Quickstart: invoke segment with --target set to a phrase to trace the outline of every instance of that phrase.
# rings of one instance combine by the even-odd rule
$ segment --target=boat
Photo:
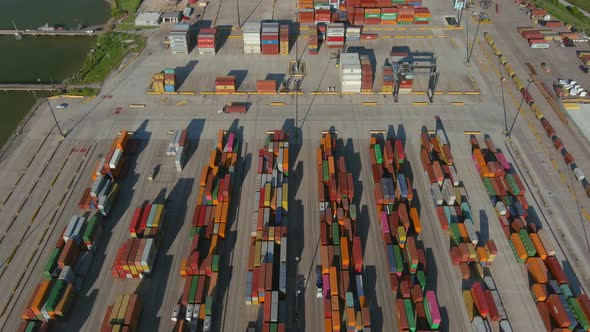
[[[38,28],[37,29],[37,30],[42,31],[54,31],[56,30],[54,26],[49,26],[47,22],[46,24]]]

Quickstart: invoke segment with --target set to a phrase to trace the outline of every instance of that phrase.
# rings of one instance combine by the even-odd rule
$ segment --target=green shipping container
[[[213,255],[212,260],[212,271],[217,272],[219,271],[219,255]]]
[[[492,185],[490,178],[484,178],[483,181],[484,186],[486,190],[487,191],[489,196],[495,196],[496,194]]]
[[[414,310],[412,306],[412,303],[410,299],[404,299],[404,305],[408,322],[408,326],[410,331],[416,331],[416,320],[414,314]]]
[[[218,199],[218,194],[220,181],[217,179],[215,179],[214,182],[214,187],[212,193],[212,197],[213,201],[217,201]]]
[[[89,220],[86,226],[86,228],[83,234],[82,239],[84,243],[89,243],[90,245],[94,245],[94,242],[96,234],[99,228],[98,215],[97,217],[96,215],[89,219]]]
[[[365,18],[380,18],[380,14],[378,13],[365,13]]]
[[[377,163],[378,164],[383,164],[383,159],[382,155],[381,146],[378,144],[377,143],[374,147],[375,155]],[[377,18],[379,17],[378,15]]]
[[[588,331],[590,328],[590,323],[588,317],[587,317],[579,304],[578,300],[575,298],[568,298],[567,301],[576,319],[582,326],[585,331]]]
[[[349,307],[354,307],[354,296],[352,292],[346,292],[346,306]]]
[[[561,284],[559,286],[563,295],[567,298],[574,297],[574,296],[568,284]]]
[[[356,206],[355,204],[351,204],[349,208],[350,218],[354,220],[357,216],[357,211]]]
[[[24,331],[27,332],[33,332],[37,331],[37,326],[38,322],[34,321],[29,321],[26,326],[26,327]]]
[[[276,332],[278,331],[278,327],[277,323],[270,323],[270,327],[269,331],[272,332]]]
[[[394,245],[393,247],[395,260],[397,271],[402,271],[403,269],[403,260],[400,247],[398,246],[400,245]]]
[[[426,18],[416,17],[415,16],[414,21],[423,21],[425,22],[430,21],[430,18]]]
[[[213,297],[214,296],[207,296],[206,300],[205,311],[206,315],[212,315]]]
[[[449,232],[451,239],[451,244],[454,246],[458,246],[461,242],[461,236],[459,228],[457,223],[451,223],[449,226]]]
[[[198,234],[199,234],[200,230],[200,227],[191,227],[190,236],[193,237]]]
[[[511,206],[514,204],[514,200],[512,196],[502,196],[502,200],[506,207]]]
[[[506,183],[508,184],[509,188],[513,195],[519,195],[520,193],[520,189],[517,184],[512,174],[506,174],[505,177]]]
[[[418,270],[416,274],[417,280],[418,278],[418,283],[420,284],[422,291],[424,291],[426,284],[426,278],[425,274],[423,270]]]
[[[328,181],[329,179],[329,168],[327,160],[324,160],[323,163],[323,173],[324,181]]]
[[[165,74],[175,74],[175,69],[171,68],[166,68],[164,71]]]
[[[61,249],[59,248],[54,248],[51,252],[50,256],[44,268],[43,273],[43,277],[48,280],[53,278],[52,277],[51,275],[57,266],[57,261],[61,253]]]
[[[195,298],[198,284],[199,276],[192,276],[191,279],[191,283],[189,291],[188,302],[188,303],[192,304],[195,303]]]
[[[332,228],[332,237],[333,243],[334,245],[338,245],[340,244],[339,225],[337,222],[333,222],[331,226]]]
[[[525,229],[521,229],[519,232],[519,236],[523,243],[529,257],[532,257],[536,255],[536,250],[531,240],[529,235]]]
[[[50,311],[54,311],[58,301],[60,299],[64,289],[65,289],[65,284],[63,280],[57,280],[54,284],[46,301],[44,307],[45,310],[49,312]]]

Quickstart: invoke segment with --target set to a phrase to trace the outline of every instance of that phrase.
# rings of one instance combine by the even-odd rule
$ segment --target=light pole
[[[470,52],[468,48],[468,56],[466,62],[467,66],[470,62],[470,59],[472,55],[476,40],[477,40],[478,33],[481,23],[482,17],[484,13],[483,12],[479,12],[481,13],[478,16],[478,23],[475,34],[473,42],[471,47],[471,51]],[[468,41],[468,38],[467,39]]]
[[[46,99],[47,103],[56,125],[59,131],[62,138],[66,137],[65,136],[65,135],[60,127],[55,115],[48,99],[47,97]]]
[[[500,77],[501,89],[502,103],[504,119],[505,124],[505,128],[504,133],[507,134],[508,132],[507,116],[505,103],[504,92],[503,81],[504,83],[505,79],[502,75],[501,79]]]
[[[515,117],[507,134],[508,137],[511,137],[511,133],[513,129],[518,116],[520,114],[521,110],[523,104],[525,99],[524,94],[521,100],[521,102],[518,109],[517,108],[517,113]],[[527,81],[527,86],[525,90],[528,92],[528,89],[532,81],[533,80],[529,78]]]

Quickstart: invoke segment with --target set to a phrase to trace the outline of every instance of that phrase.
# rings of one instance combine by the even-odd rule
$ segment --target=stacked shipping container
[[[120,295],[116,296],[114,304],[108,306],[100,328],[100,332],[121,331],[137,331],[139,323],[139,318],[142,310],[142,306],[137,294],[132,294],[128,295]]]
[[[574,296],[565,273],[556,257],[553,242],[543,230],[538,228],[534,221],[527,220],[529,205],[525,197],[525,188],[520,178],[500,149],[496,148],[490,137],[485,137],[485,147],[480,145],[476,137],[472,135],[470,141],[472,148],[472,159],[494,206],[500,223],[515,256],[519,263],[525,263],[531,282],[531,293],[548,331],[558,328],[567,328],[571,330],[582,327],[585,331],[590,329],[590,304],[586,295]]]
[[[263,94],[275,94],[277,90],[276,81],[274,80],[258,80],[256,83],[258,93]]]
[[[393,66],[390,64],[388,59],[386,59],[383,68],[383,83],[381,92],[393,92],[394,85]]]
[[[216,51],[216,38],[217,28],[200,28],[199,33],[197,37],[197,43],[198,53],[201,55],[215,55]]]
[[[341,92],[353,92],[360,93],[362,84],[362,70],[360,61],[358,53],[341,53],[340,58],[339,72],[342,86],[341,87]]]
[[[360,55],[359,57],[361,68],[361,92],[372,92],[373,82],[373,71],[370,60],[368,55]]]
[[[255,23],[247,22],[243,26],[244,54],[260,54],[261,50],[261,23]]]
[[[248,269],[246,281],[245,303],[249,305],[263,304],[262,326],[264,331],[285,331],[286,316],[287,258],[288,260],[287,244],[289,189],[288,181],[289,171],[289,137],[283,130],[277,130],[268,134],[264,148],[259,150],[257,160],[256,202],[254,217],[251,224],[251,237],[248,260]]]
[[[415,332],[416,328],[434,330],[440,328],[441,318],[437,299],[433,291],[426,291],[426,255],[418,238],[421,231],[421,225],[418,210],[413,203],[413,191],[409,178],[405,174],[407,165],[402,141],[391,138],[385,139],[381,134],[373,133],[370,140],[369,153],[376,205],[376,210],[379,217],[385,249],[389,264],[391,288],[396,297],[396,312],[399,330],[410,330]]]
[[[479,239],[465,187],[462,186],[457,174],[447,137],[438,119],[437,124],[437,129],[431,136],[425,129],[421,134],[421,149],[420,154],[421,162],[431,186],[431,192],[440,224],[443,230],[448,230],[451,241],[450,255],[453,265],[458,265],[463,279],[471,282],[464,282],[463,296],[472,325],[475,330],[489,326],[489,321],[497,321],[506,326],[510,325],[502,303],[489,269],[490,264],[494,261],[497,251],[495,243],[491,239],[484,243]]]
[[[172,68],[169,68],[160,73],[158,73],[153,75],[152,80],[151,90],[157,93],[171,92],[175,92],[176,90],[175,70]]]
[[[112,276],[115,278],[125,278],[129,279],[142,278],[151,274],[157,250],[157,241],[162,228],[165,223],[165,208],[163,204],[147,204],[144,206],[136,208],[130,222],[129,229],[131,238],[121,245],[117,253],[111,269]]]
[[[190,146],[188,136],[188,129],[185,128],[181,130],[179,129],[174,132],[168,145],[168,149],[166,151],[166,155],[171,156],[175,156],[175,166],[178,172],[181,172],[185,162]]]
[[[186,307],[186,320],[190,321],[195,317],[206,322],[210,322],[214,313],[214,305],[217,300],[216,295],[221,261],[228,222],[231,200],[231,188],[235,181],[241,143],[237,135],[231,132],[220,130],[217,136],[217,144],[211,152],[208,163],[203,169],[200,176],[198,197],[192,219],[191,236],[192,240],[188,257],[182,260],[180,270],[181,277],[185,279],[183,291],[181,298],[181,304]]]
[[[341,49],[344,47],[345,37],[345,28],[343,23],[331,23],[327,25],[326,44],[328,48],[336,48]]]
[[[280,54],[283,55],[288,55],[289,53],[289,25],[287,24],[283,24],[285,25],[280,25]]]
[[[236,92],[236,82],[235,77],[231,76],[227,76],[223,77],[217,77],[215,81],[215,91],[218,93],[232,93]]]
[[[347,170],[345,157],[336,144],[343,144],[338,141],[335,133],[323,133],[316,157],[317,161],[316,166],[317,171],[320,215],[320,251],[325,331],[357,330],[370,329],[371,323],[368,301],[364,293],[362,272],[363,272],[361,240],[356,232],[357,226],[357,206],[353,203],[354,197],[354,183],[352,174]]]
[[[279,23],[262,23],[261,42],[261,53],[265,55],[279,55]]]
[[[308,29],[308,49],[309,55],[317,55],[319,50],[319,40],[318,33],[316,25],[310,25]]]

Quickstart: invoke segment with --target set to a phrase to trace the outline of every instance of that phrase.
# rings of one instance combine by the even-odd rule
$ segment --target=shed
[[[141,12],[136,16],[135,21],[135,25],[138,26],[157,26],[160,24],[161,18],[161,13],[157,12]]]
[[[170,12],[164,12],[161,16],[163,24],[164,23],[179,23],[181,19],[181,14],[183,14],[179,11],[174,11]]]

